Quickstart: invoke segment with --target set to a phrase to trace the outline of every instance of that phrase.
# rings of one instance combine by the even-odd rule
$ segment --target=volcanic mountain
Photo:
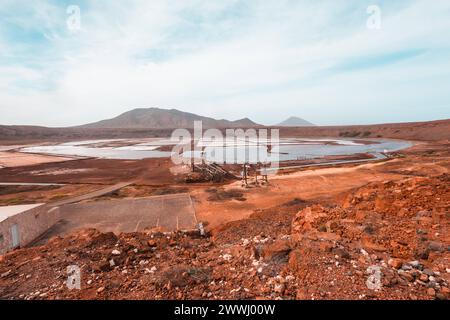
[[[153,129],[184,128],[193,128],[194,124],[194,121],[202,121],[203,128],[241,128],[256,127],[260,125],[247,118],[239,119],[241,120],[231,121],[223,119],[219,120],[173,109],[147,108],[138,108],[126,112],[114,118],[101,121],[80,126],[82,128],[119,128],[142,129],[146,128]]]
[[[306,127],[315,126],[315,125],[301,118],[292,116],[280,123],[275,126],[290,127]]]

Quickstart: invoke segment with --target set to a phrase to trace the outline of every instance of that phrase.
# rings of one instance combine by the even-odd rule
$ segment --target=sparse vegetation
[[[343,132],[340,132],[339,135],[341,137],[350,137],[352,138],[357,137],[361,135],[361,132],[357,131],[347,131]]]
[[[293,200],[289,201],[284,204],[286,206],[293,206],[305,204],[306,202],[305,200],[298,198],[294,198]]]
[[[0,186],[0,195],[16,194],[19,193],[34,191],[45,191],[52,190],[60,188],[60,186],[28,186],[24,185],[24,186],[20,185],[16,186],[12,185],[10,186]]]
[[[210,188],[206,190],[211,195],[208,197],[208,201],[219,201],[232,200],[245,201],[246,199],[242,191],[235,189],[226,190],[222,189]]]

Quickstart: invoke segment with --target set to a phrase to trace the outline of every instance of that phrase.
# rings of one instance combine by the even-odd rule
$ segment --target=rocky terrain
[[[17,250],[0,257],[0,297],[4,299],[324,299],[448,299],[450,276],[450,235],[449,231],[450,177],[448,173],[423,177],[417,176],[368,184],[345,193],[334,203],[317,203],[293,199],[287,203],[256,212],[247,219],[232,222],[212,230],[203,236],[198,231],[171,233],[156,230],[140,233],[114,235],[110,233],[103,234],[95,230],[82,230],[66,238],[53,238],[44,246]],[[68,266],[77,265],[81,271],[81,288],[70,290],[66,286]]]

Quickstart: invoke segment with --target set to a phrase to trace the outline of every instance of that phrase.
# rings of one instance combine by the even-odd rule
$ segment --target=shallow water
[[[332,155],[351,155],[361,153],[370,153],[391,152],[396,151],[410,147],[413,144],[407,141],[391,140],[377,140],[372,144],[324,145],[326,144],[314,145],[310,145],[280,146],[280,161],[291,160],[298,160],[316,158]]]
[[[368,144],[359,143],[354,141],[348,140],[318,139],[302,139],[280,139],[279,145],[273,147],[269,153],[266,145],[262,145],[253,144],[246,146],[241,143],[233,145],[220,146],[214,145],[205,147],[204,151],[194,151],[182,153],[185,158],[203,158],[210,162],[223,163],[239,163],[276,162],[292,160],[302,160],[322,158],[326,156],[347,155],[352,155],[362,153],[368,153],[374,155],[376,159],[382,153],[386,153],[395,151],[410,147],[412,144],[407,141],[379,139],[367,140],[373,142]]]
[[[219,163],[265,162],[310,159],[333,155],[350,155],[360,153],[370,153],[391,152],[410,147],[411,143],[407,141],[380,139],[364,139],[370,144],[363,144],[353,140],[341,139],[282,138],[278,145],[272,146],[271,153],[267,152],[267,141],[262,142],[250,141],[247,145],[242,141],[225,141],[225,143],[219,143],[212,141],[201,141],[200,145],[205,147],[202,155],[202,151],[183,152],[182,157],[203,157],[207,160]],[[55,145],[45,145],[22,148],[21,152],[57,155],[101,158],[110,159],[127,159],[162,158],[171,156],[171,151],[160,151],[154,150],[160,146],[174,145],[170,139],[150,139],[146,142],[141,140],[94,140],[66,143]],[[117,146],[106,146],[111,143],[120,144]]]

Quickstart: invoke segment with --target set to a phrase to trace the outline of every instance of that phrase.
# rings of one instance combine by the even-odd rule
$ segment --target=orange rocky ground
[[[333,167],[312,169],[306,169],[299,171],[286,173],[282,170],[278,176],[269,177],[269,185],[260,186],[243,189],[239,181],[220,187],[212,187],[223,192],[239,190],[242,194],[241,199],[231,198],[226,201],[211,201],[211,192],[205,188],[199,188],[192,190],[191,194],[196,201],[196,208],[198,219],[209,223],[212,228],[227,222],[246,218],[258,210],[270,208],[277,204],[286,203],[296,198],[324,203],[335,203],[343,193],[371,182],[380,182],[390,180],[397,180],[412,176],[433,176],[449,172],[450,166],[450,147],[447,141],[440,143],[418,143],[411,149],[403,152],[390,161],[372,162],[359,165],[345,165]]]
[[[209,224],[209,234],[201,237],[198,232],[184,233],[163,233],[157,230],[141,233],[115,235],[111,233],[102,234],[94,230],[83,230],[65,238],[53,238],[44,246],[17,250],[0,257],[0,298],[8,299],[263,299],[450,299],[450,224],[450,146],[448,142],[420,144],[391,161],[354,166],[301,171],[271,178],[269,186],[241,189],[237,183],[207,191],[203,188],[195,194],[200,217]],[[67,269],[71,264],[81,267],[81,290],[70,290],[66,287]],[[229,218],[236,221],[220,223]],[[237,189],[242,192],[225,193]]]

